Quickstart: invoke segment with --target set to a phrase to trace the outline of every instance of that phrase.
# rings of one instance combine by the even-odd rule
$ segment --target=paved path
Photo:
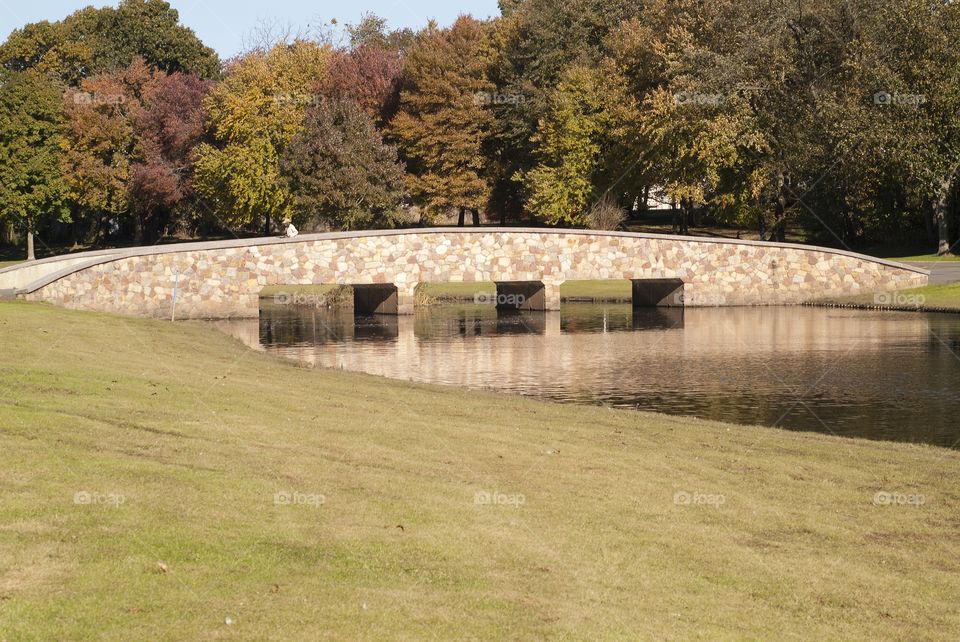
[[[930,284],[943,284],[956,282],[960,282],[960,261],[955,262],[909,262],[908,264],[930,270]]]

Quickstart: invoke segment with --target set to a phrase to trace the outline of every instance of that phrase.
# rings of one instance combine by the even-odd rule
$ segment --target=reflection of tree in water
[[[262,343],[266,345],[287,346],[305,343],[314,343],[318,344],[350,340],[355,337],[355,325],[352,312],[340,310],[333,311],[305,306],[262,306],[260,312],[260,335]]]

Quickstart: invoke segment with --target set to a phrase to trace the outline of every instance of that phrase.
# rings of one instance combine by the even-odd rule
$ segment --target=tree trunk
[[[271,236],[271,222],[269,214],[265,215],[264,230],[264,236]]]
[[[679,206],[675,202],[671,204],[674,209],[674,219],[673,230],[675,234],[682,235],[689,235],[689,212],[691,200],[687,199],[680,199]]]
[[[110,239],[110,222],[109,217],[105,214],[101,214],[97,219],[94,241],[96,247],[102,247],[107,245]]]
[[[930,206],[924,207],[925,213],[924,218],[925,230],[928,244],[932,245],[937,242],[937,234],[934,223],[934,207]]]
[[[775,220],[773,234],[776,241],[781,242],[785,242],[785,230],[787,203],[786,184],[786,178],[782,172],[777,174],[777,195],[775,203]]]
[[[465,208],[459,208],[458,213],[458,224],[457,222],[458,227],[463,227],[465,224]]]
[[[134,236],[133,240],[135,246],[142,246],[144,238],[143,235],[143,222],[142,217],[138,214],[136,214],[133,219],[134,225]]]
[[[17,244],[17,236],[14,230],[14,226],[12,222],[8,221],[9,222],[0,222],[0,242],[7,244]]]
[[[506,209],[504,206],[501,210],[500,215],[500,226],[505,228],[506,224]]]
[[[768,232],[763,208],[757,202],[757,228],[760,241],[767,241],[768,237],[767,236]]]
[[[952,176],[942,181],[935,194],[933,218],[936,224],[938,239],[938,247],[937,254],[942,256],[950,253],[949,228],[947,214],[950,199],[952,182]]]
[[[473,225],[475,226],[479,226],[480,224],[479,210],[478,209],[474,209],[473,211],[472,209],[472,215]]]
[[[947,219],[944,212],[939,212],[937,217],[938,229],[938,246],[937,255],[944,256],[950,254],[949,230],[948,227]]]
[[[78,217],[73,217],[70,226],[70,240],[71,248],[75,249],[80,246],[80,240],[82,236],[82,224]]]
[[[34,236],[32,228],[32,224],[27,231],[27,260],[31,261],[35,260],[34,241]]]

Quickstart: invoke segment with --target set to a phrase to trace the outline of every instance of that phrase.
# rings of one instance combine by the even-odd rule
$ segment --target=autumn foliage
[[[0,233],[36,231],[47,240],[80,244],[153,243],[165,238],[276,233],[282,220],[291,217],[302,231],[464,222],[466,218],[571,226],[618,227],[626,214],[642,213],[658,202],[673,208],[675,231],[685,234],[695,219],[756,229],[762,239],[784,239],[788,230],[830,245],[930,244],[945,253],[956,239],[960,161],[960,5],[909,0],[813,0],[798,4],[750,0],[653,0],[641,3],[629,0],[513,0],[501,3],[502,16],[484,21],[463,15],[448,27],[430,23],[419,31],[388,29],[384,20],[368,15],[338,38],[285,37],[265,42],[222,64],[163,0],[124,0],[115,7],[81,9],[60,21],[32,23],[14,31],[0,47]]]

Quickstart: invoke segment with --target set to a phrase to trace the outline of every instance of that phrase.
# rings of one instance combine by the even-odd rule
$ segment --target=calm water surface
[[[264,303],[259,320],[212,322],[253,347],[315,365],[360,371],[395,378],[532,395],[565,402],[596,403],[727,421],[879,439],[922,442],[957,448],[960,434],[960,316],[789,307],[664,310],[632,310],[630,305],[564,305],[560,313],[504,313],[485,306],[447,306],[422,309],[413,317],[355,317],[350,313]]]

